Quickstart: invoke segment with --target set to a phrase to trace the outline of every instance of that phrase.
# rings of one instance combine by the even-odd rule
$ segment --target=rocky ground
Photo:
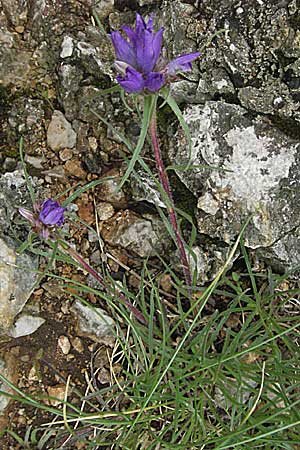
[[[173,248],[155,208],[161,201],[151,181],[142,171],[119,191],[115,190],[126,168],[123,157],[129,151],[98,117],[104,118],[136,144],[140,129],[138,117],[124,106],[119,93],[103,95],[101,91],[114,85],[113,52],[107,32],[134,21],[136,10],[145,15],[155,10],[157,26],[165,26],[166,46],[170,57],[199,49],[202,57],[194,65],[194,70],[173,84],[171,93],[182,109],[192,137],[192,163],[198,167],[186,172],[177,169],[170,178],[176,203],[196,220],[198,234],[194,245],[200,284],[212,279],[225,260],[227,252],[248,217],[252,216],[244,241],[261,263],[271,263],[274,269],[282,272],[293,269],[300,264],[299,220],[300,22],[300,1],[216,0],[138,0],[30,0],[2,0],[0,12],[0,187],[0,320],[1,350],[0,371],[16,385],[31,395],[41,394],[63,398],[68,375],[72,373],[73,388],[83,391],[89,379],[104,385],[109,377],[110,357],[114,345],[109,326],[97,317],[92,317],[53,279],[44,276],[32,294],[37,270],[46,268],[46,258],[38,258],[30,252],[19,254],[17,250],[28,234],[28,229],[17,215],[17,206],[32,208],[19,155],[19,139],[23,136],[25,160],[38,199],[59,196],[60,202],[70,198],[66,231],[72,244],[96,269],[107,263],[113,279],[122,279],[125,274],[132,289],[137,286],[137,275],[146,257],[155,276],[160,270],[157,252],[170,257],[175,268],[177,257],[172,258]],[[158,118],[166,163],[183,166],[188,161],[188,147],[185,136],[171,112],[165,107]],[[52,419],[45,413],[33,414],[31,408],[1,399],[1,429],[8,427],[22,435],[29,425],[38,425]],[[85,283],[87,274],[61,263],[55,269],[58,275]],[[16,441],[5,434],[0,445],[2,449],[18,449]],[[90,182],[95,184],[73,199],[74,191]],[[147,147],[144,154],[150,166],[154,167],[151,153]],[[90,294],[86,300],[106,309]],[[169,280],[163,280],[162,288],[170,293]],[[186,237],[191,230],[186,226]],[[96,370],[97,380],[92,379]]]

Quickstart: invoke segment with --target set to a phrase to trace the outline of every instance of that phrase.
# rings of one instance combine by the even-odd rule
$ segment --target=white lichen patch
[[[295,162],[296,145],[292,146],[287,149],[281,148],[269,137],[257,136],[255,132],[254,125],[246,128],[236,128],[232,129],[224,136],[227,143],[232,149],[232,154],[224,164],[224,168],[230,170],[230,172],[212,172],[211,176],[211,180],[218,190],[226,187],[230,189],[230,197],[244,201],[249,209],[256,207],[259,202],[268,200],[270,192],[274,190],[282,179],[288,177],[290,169]]]
[[[189,125],[191,132],[191,160],[194,165],[199,165],[200,162],[199,155],[209,164],[214,165],[218,165],[220,160],[218,153],[218,143],[214,138],[211,132],[213,126],[213,122],[217,117],[217,113],[208,106],[205,106],[199,116],[199,109],[193,107],[188,109],[185,119]]]

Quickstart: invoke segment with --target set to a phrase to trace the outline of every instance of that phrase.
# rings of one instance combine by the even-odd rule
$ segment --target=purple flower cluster
[[[60,206],[58,202],[51,199],[47,199],[41,205],[35,204],[34,207],[34,212],[31,211],[24,208],[19,208],[19,213],[24,217],[32,224],[34,231],[38,233],[42,238],[49,239],[50,231],[49,227],[57,226],[61,227],[64,221],[64,216],[65,208]]]
[[[153,29],[153,14],[147,22],[137,13],[135,29],[128,26],[121,27],[127,36],[127,40],[117,31],[112,32],[110,36],[115,50],[116,58],[115,66],[120,75],[117,76],[117,81],[127,93],[156,92],[161,88],[180,71],[183,72],[190,71],[192,67],[191,62],[201,55],[198,52],[182,55],[174,59],[167,64],[164,59],[162,48],[163,28],[155,33]]]

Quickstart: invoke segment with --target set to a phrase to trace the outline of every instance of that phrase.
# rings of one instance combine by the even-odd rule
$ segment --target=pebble
[[[53,113],[47,132],[47,144],[53,151],[57,151],[66,148],[71,148],[75,147],[76,143],[76,134],[71,125],[66,119],[62,112],[55,110]]]
[[[70,160],[73,156],[73,152],[72,150],[68,148],[65,148],[59,152],[59,154],[60,160],[64,162]]]
[[[74,160],[69,160],[66,162],[64,166],[66,171],[70,173],[69,174],[78,178],[85,179],[87,174],[86,173],[83,169],[81,165],[81,162],[73,159]]]
[[[68,36],[64,36],[64,38],[62,44],[62,49],[60,55],[61,58],[66,58],[72,56],[74,46],[72,37]]]
[[[16,32],[20,34],[21,34],[23,33],[25,29],[24,26],[16,26],[15,29]]]
[[[82,341],[79,337],[75,337],[71,342],[72,342],[72,345],[75,350],[79,353],[80,353],[80,354],[84,352],[84,347]]]
[[[70,352],[71,346],[71,344],[67,336],[61,335],[58,339],[58,346],[61,350],[64,355],[66,355]]]
[[[114,322],[112,318],[107,315],[105,311],[100,308],[91,307],[83,305],[79,300],[75,300],[75,301],[71,309],[75,315],[77,319],[76,329],[78,335],[88,337],[92,340],[98,342],[102,342],[104,337],[112,334],[112,330],[114,326]]]
[[[33,167],[37,169],[43,169],[43,163],[47,161],[46,160],[44,157],[36,157],[28,155],[25,156],[25,161]]]
[[[62,401],[64,399],[65,395],[66,386],[63,384],[57,384],[59,385],[49,386],[48,389],[47,389],[49,397],[55,397],[50,399],[49,400],[50,405],[55,406],[59,405]]]
[[[15,323],[11,328],[8,333],[8,334],[14,338],[16,338],[33,334],[39,327],[45,323],[45,319],[36,316],[26,315],[24,314],[17,319]]]
[[[96,151],[98,147],[97,139],[93,136],[89,137],[88,136],[89,147],[92,149],[90,150]]]
[[[100,202],[96,207],[97,214],[100,221],[104,221],[109,219],[114,216],[115,211],[113,205],[109,204],[111,203],[104,202]]]

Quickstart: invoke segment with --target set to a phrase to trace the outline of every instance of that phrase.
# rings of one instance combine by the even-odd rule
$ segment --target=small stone
[[[65,164],[64,166],[67,172],[69,172],[69,174],[78,178],[85,179],[87,174],[86,173],[83,169],[81,165],[81,162],[77,160],[68,160]]]
[[[61,58],[66,58],[72,56],[74,46],[72,37],[68,36],[64,36],[64,38],[62,44],[62,49],[60,55]]]
[[[29,372],[28,377],[28,381],[38,381],[39,379],[37,371],[35,366],[32,366]]]
[[[106,173],[102,184],[101,185],[101,190],[99,193],[100,199],[105,202],[111,203],[114,207],[121,208],[126,207],[127,203],[125,194],[123,189],[117,189],[121,181],[123,173],[116,169],[112,169]]]
[[[169,293],[172,291],[173,287],[172,283],[172,279],[170,275],[171,274],[163,274],[160,279],[160,283],[161,287],[164,291]]]
[[[17,320],[13,326],[8,332],[8,334],[14,338],[16,338],[33,334],[39,327],[45,323],[45,319],[39,317],[28,315],[21,315]]]
[[[16,26],[15,29],[16,32],[20,34],[21,34],[23,33],[25,29],[24,26],[23,26],[19,25],[21,26]]]
[[[70,149],[68,148],[62,149],[59,153],[60,160],[64,162],[70,160],[73,156],[73,151]]]
[[[92,151],[96,151],[98,147],[97,139],[93,136],[89,137],[88,136],[89,147],[90,147]]]
[[[56,110],[53,113],[47,132],[47,143],[50,148],[54,151],[66,148],[73,148],[76,144],[76,134],[71,125],[66,119],[64,115],[60,111]]]
[[[152,216],[148,218],[141,217],[129,210],[124,210],[116,213],[115,215],[105,222],[101,230],[103,239],[112,246],[120,246],[123,248],[134,252],[141,257],[154,256],[157,251],[161,251],[168,242],[163,230],[162,224],[156,217]]]
[[[86,198],[85,198],[83,194],[80,199],[78,201],[78,216],[83,220],[89,224],[91,224],[94,222],[95,218],[94,208],[93,203]]]
[[[18,366],[19,358],[19,348],[11,349],[5,352],[5,361],[0,357],[0,374],[7,379],[13,384],[18,385],[20,380],[18,380],[19,374]],[[4,410],[10,401],[11,399],[2,394],[0,397],[0,411],[1,417]],[[7,383],[3,382],[0,382],[0,390],[7,393],[12,394],[14,393]]]
[[[90,307],[83,305],[79,300],[75,300],[75,302],[71,309],[78,319],[76,326],[77,334],[81,336],[85,336],[96,342],[101,342],[104,336],[112,334],[112,327],[114,326],[114,322],[112,318],[107,315],[105,311],[100,308]]]
[[[71,346],[70,342],[67,336],[61,335],[58,339],[58,346],[61,350],[64,355],[66,355],[70,352]]]
[[[12,172],[16,169],[17,163],[17,162],[14,158],[9,157],[5,158],[2,168],[3,172]]]
[[[81,354],[82,353],[84,352],[84,347],[82,341],[79,337],[75,337],[71,342],[73,347],[77,352]]]
[[[96,207],[97,214],[100,221],[104,221],[109,219],[113,216],[115,211],[113,206],[109,203],[105,202],[100,202]]]
[[[95,11],[100,19],[102,20],[106,19],[109,15],[111,13],[114,11],[114,0],[100,0],[96,2],[95,7]]]
[[[49,397],[51,397],[49,400],[50,405],[54,406],[58,406],[63,401],[65,396],[66,386],[63,384],[59,384],[54,386],[49,386],[47,390],[48,392]]]
[[[43,169],[43,163],[47,161],[46,160],[44,157],[36,157],[28,155],[25,156],[25,161],[33,167],[37,169]]]
[[[107,384],[111,382],[111,375],[109,370],[105,368],[101,368],[97,375],[98,381],[102,384]]]

